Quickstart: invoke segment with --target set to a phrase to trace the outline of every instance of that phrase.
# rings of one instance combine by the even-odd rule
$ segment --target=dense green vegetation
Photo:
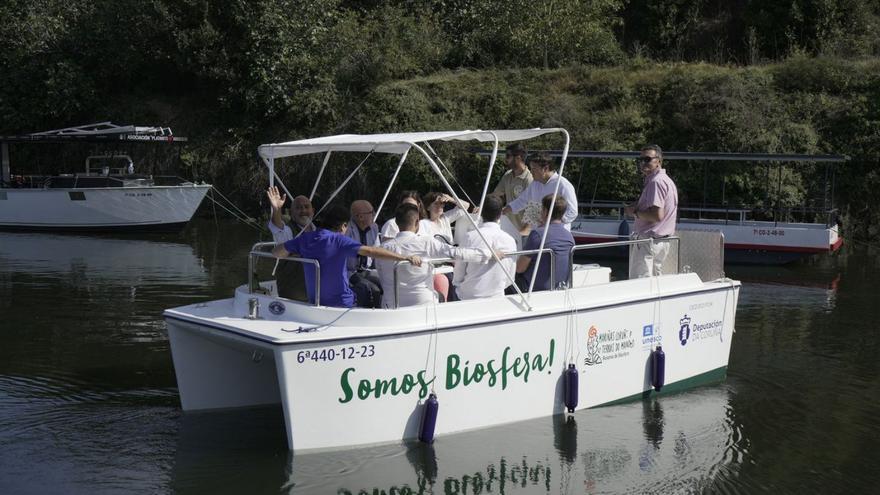
[[[836,204],[844,211],[848,234],[870,238],[880,237],[880,214],[873,206],[880,183],[880,2],[873,0],[628,0],[558,1],[494,0],[396,1],[290,0],[98,0],[90,3],[59,0],[6,0],[0,6],[0,133],[21,133],[105,120],[127,123],[162,123],[193,139],[180,154],[179,172],[213,182],[245,207],[257,212],[265,179],[255,154],[257,144],[324,134],[462,128],[561,126],[571,130],[573,148],[625,151],[653,141],[670,150],[848,154],[852,161],[837,168]],[[823,205],[825,167],[797,165],[768,169],[758,166],[669,163],[685,199],[697,203]],[[618,199],[637,192],[632,164],[611,161],[573,162],[569,174],[583,198]],[[477,190],[473,156],[461,150],[439,149],[473,194]],[[359,178],[351,194],[376,199],[393,163],[379,159],[375,175]],[[313,169],[287,167],[288,183],[304,191]],[[417,169],[402,180],[403,185],[435,184],[425,170]],[[43,158],[43,172],[61,162]],[[14,150],[17,164],[31,152]]]

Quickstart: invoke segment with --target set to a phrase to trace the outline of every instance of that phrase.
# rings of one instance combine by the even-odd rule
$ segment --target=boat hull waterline
[[[199,184],[191,185],[105,188],[49,189],[3,189],[0,204],[0,230],[79,231],[107,231],[168,230],[182,228],[192,217],[211,186]]]
[[[418,437],[424,401],[433,390],[440,402],[436,436],[563,413],[563,370],[573,362],[579,372],[578,410],[642,397],[651,393],[650,352],[661,344],[666,354],[666,392],[722,378],[727,367],[740,283],[727,280],[704,283],[693,273],[602,284],[567,291],[533,293],[534,310],[524,312],[515,298],[496,298],[398,310],[351,310],[338,318],[333,327],[314,330],[280,319],[254,320],[231,318],[229,314],[247,314],[249,294],[240,287],[235,298],[168,310],[165,314],[183,410],[192,411],[276,404],[283,405],[289,447],[296,452],[407,440]],[[261,307],[292,312],[304,305],[259,295]],[[278,318],[267,311],[266,318]]]

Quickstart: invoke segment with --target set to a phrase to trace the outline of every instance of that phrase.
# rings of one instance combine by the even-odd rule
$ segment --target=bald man
[[[382,289],[373,258],[359,255],[348,259],[347,266],[350,277],[349,283],[356,296],[358,306],[368,308],[381,308],[382,296]],[[350,226],[344,235],[365,246],[379,246],[380,240],[378,225],[374,222],[374,209],[370,202],[365,200],[355,200],[350,207]]]
[[[282,212],[287,196],[281,193],[275,185],[268,189],[267,194],[272,209],[271,220],[268,226],[271,233],[276,244],[285,242],[294,238],[294,233],[284,221]],[[310,231],[315,229],[311,222],[315,213],[314,208],[309,198],[300,195],[293,198],[291,203],[290,214],[291,220],[297,228],[296,236],[303,231]]]
[[[278,296],[301,301],[308,301],[308,296],[306,290],[304,269],[302,263],[292,261],[290,262],[281,262],[275,271]],[[267,191],[267,197],[272,208],[271,217],[268,227],[273,236],[273,240],[277,246],[295,238],[294,233],[290,226],[286,224],[283,218],[282,210],[287,198],[285,194],[281,194],[276,186],[272,186]],[[293,198],[290,210],[290,217],[297,235],[305,231],[311,231],[315,230],[312,220],[315,212],[311,201],[307,197],[300,195]]]

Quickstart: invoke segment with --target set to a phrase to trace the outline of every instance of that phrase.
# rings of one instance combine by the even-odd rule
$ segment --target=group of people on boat
[[[508,169],[492,193],[486,196],[481,209],[439,191],[421,195],[415,191],[402,191],[393,215],[379,228],[371,202],[361,199],[352,202],[349,209],[330,205],[317,220],[312,202],[305,195],[292,198],[289,225],[285,223],[281,211],[287,199],[275,186],[266,191],[273,212],[268,226],[276,244],[273,254],[280,258],[291,256],[318,260],[320,267],[320,305],[341,307],[392,308],[449,301],[495,297],[518,290],[552,290],[566,282],[571,268],[569,254],[575,243],[570,231],[577,214],[577,199],[573,184],[557,173],[555,161],[544,152],[529,154],[519,142],[506,148],[505,162]],[[639,202],[626,210],[636,218],[634,237],[668,237],[674,231],[677,196],[674,183],[663,173],[661,148],[653,145],[644,148],[639,162],[647,180]],[[315,268],[310,264],[283,262],[276,270],[278,296],[315,303],[316,297]],[[634,253],[641,258],[631,276],[657,275],[668,250],[668,243],[654,243],[660,247]],[[512,255],[521,249],[532,250],[540,248],[544,238],[544,248],[554,252],[555,264],[551,272],[549,254]],[[422,262],[428,259],[454,260],[453,265]]]

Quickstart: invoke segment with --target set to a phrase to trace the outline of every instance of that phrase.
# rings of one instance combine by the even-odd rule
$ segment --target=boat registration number
[[[753,235],[760,236],[784,236],[786,232],[782,229],[753,229]]]
[[[304,363],[307,361],[321,362],[328,361],[333,361],[337,359],[347,360],[361,358],[369,358],[375,355],[375,345],[362,345],[360,346],[348,346],[337,348],[331,348],[308,350],[302,350],[297,353],[297,363]]]

